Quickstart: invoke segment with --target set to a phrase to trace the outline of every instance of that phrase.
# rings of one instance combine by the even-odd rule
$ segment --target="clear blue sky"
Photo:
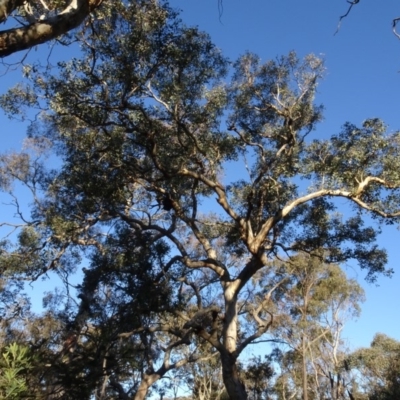
[[[347,121],[357,124],[370,117],[381,117],[392,130],[400,129],[399,99],[400,93],[400,42],[391,32],[392,19],[400,15],[399,2],[394,0],[377,1],[371,0],[362,0],[343,21],[339,33],[334,36],[340,16],[347,11],[348,3],[344,0],[223,0],[223,12],[220,23],[217,0],[170,0],[171,5],[182,10],[182,19],[189,25],[196,25],[210,33],[217,46],[233,60],[249,49],[265,60],[294,50],[301,56],[311,53],[324,56],[327,68],[326,78],[320,85],[317,101],[326,105],[325,120],[314,134],[319,137],[326,137],[339,131],[341,125]],[[363,281],[364,273],[354,268],[348,268],[349,275],[357,277],[366,290],[367,298],[360,320],[347,324],[345,335],[352,347],[369,345],[375,332],[382,332],[400,340],[400,267],[398,263],[400,256],[400,231],[390,226],[380,237],[381,244],[388,249],[391,267],[397,272],[392,279],[380,278],[377,286],[367,284]],[[2,129],[1,151],[11,148],[19,149],[25,130],[24,124],[9,121],[0,113],[0,122]],[[11,83],[20,80],[21,72],[17,70],[0,78],[0,91],[4,92]],[[49,49],[45,45],[31,52],[28,58],[47,57]],[[20,54],[5,61],[22,59]],[[8,210],[3,207],[1,215]]]

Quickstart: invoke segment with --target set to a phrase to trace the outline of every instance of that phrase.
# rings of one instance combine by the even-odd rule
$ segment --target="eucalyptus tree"
[[[222,379],[222,373],[221,366],[216,357],[209,359],[209,360],[190,365],[186,370],[186,373],[183,381],[185,385],[191,392],[191,398],[198,400],[223,400],[227,398],[226,391]]]
[[[385,125],[378,119],[365,120],[361,128],[346,122],[341,133],[326,139],[307,140],[322,117],[322,107],[314,103],[316,88],[324,72],[323,62],[311,54],[301,61],[294,53],[263,63],[253,54],[246,54],[231,64],[203,32],[183,25],[172,10],[164,4],[139,1],[119,5],[112,19],[94,20],[90,28],[99,34],[100,40],[89,33],[81,38],[81,57],[59,64],[57,71],[41,70],[37,65],[26,69],[30,83],[13,89],[1,98],[2,107],[13,116],[27,107],[36,107],[41,111],[29,129],[29,135],[39,143],[48,140],[59,158],[60,167],[41,176],[25,171],[24,183],[40,186],[28,225],[34,237],[28,246],[36,261],[20,267],[20,274],[28,273],[35,276],[54,270],[73,274],[83,255],[94,261],[99,254],[111,266],[122,255],[120,241],[131,244],[131,250],[146,248],[140,270],[161,294],[166,287],[169,307],[155,312],[147,328],[164,325],[163,318],[174,321],[175,330],[168,332],[189,345],[193,336],[209,343],[220,355],[224,384],[231,399],[246,399],[247,394],[237,367],[237,359],[246,347],[266,333],[274,323],[270,295],[255,308],[248,302],[246,291],[256,273],[270,268],[270,261],[284,252],[289,255],[323,249],[323,260],[338,263],[355,258],[371,280],[379,273],[391,273],[385,269],[386,253],[374,243],[379,229],[363,226],[364,214],[372,215],[378,222],[395,222],[399,216],[400,157],[398,133],[387,133]],[[106,286],[107,272],[94,263],[84,272],[85,280],[96,270],[95,278]],[[118,319],[132,324],[134,311],[139,305],[127,302],[128,319],[120,312]],[[111,279],[110,290],[128,288],[128,274],[122,281]],[[336,210],[345,201],[355,210],[345,218]],[[89,289],[81,300],[80,309],[94,301]],[[75,327],[91,315],[79,312],[75,315]],[[135,331],[128,327],[121,337],[134,337]],[[247,317],[252,329],[240,329]],[[149,305],[158,298],[149,290]],[[10,170],[6,161],[2,166],[5,177]],[[119,231],[124,233],[116,242],[111,240]],[[16,246],[15,254],[27,249]],[[116,274],[122,266],[115,264]]]
[[[287,392],[294,388],[301,389],[303,400],[310,398],[328,398],[335,400],[347,398],[346,386],[350,383],[344,367],[344,359],[345,355],[341,334],[347,319],[358,316],[360,311],[360,304],[364,298],[363,289],[352,279],[348,279],[338,265],[321,263],[321,255],[316,252],[312,254],[301,253],[285,261],[280,262],[281,267],[280,274],[287,279],[275,294],[275,302],[280,313],[279,321],[274,330],[274,335],[284,340],[286,350],[280,356],[282,373],[286,375],[285,379],[279,378],[277,388],[280,393]],[[285,380],[287,387],[282,387]]]
[[[177,369],[216,356],[201,350],[199,343],[194,343],[189,332],[179,328],[187,321],[190,310],[185,308],[185,319],[181,317],[182,304],[177,303],[174,284],[182,278],[182,268],[176,268],[166,257],[169,251],[167,244],[160,240],[154,241],[151,235],[135,233],[124,224],[115,224],[114,230],[93,254],[91,268],[86,270],[84,280],[78,289],[80,302],[78,311],[74,315],[71,324],[72,331],[85,338],[85,345],[81,347],[90,357],[80,357],[83,362],[93,356],[93,350],[87,348],[92,342],[97,348],[96,355],[98,374],[97,383],[103,394],[116,393],[120,396],[137,400],[144,399],[155,383]]]
[[[273,391],[273,386],[272,381],[275,374],[272,362],[273,362],[274,354],[263,357],[259,356],[255,356],[251,358],[245,367],[243,367],[242,375],[244,375],[244,380],[248,389],[249,399],[254,400],[266,400],[270,399],[271,394]]]
[[[359,395],[372,400],[386,400],[399,398],[400,392],[400,365],[399,361],[400,351],[400,342],[381,333],[379,333],[374,336],[370,347],[358,349],[348,356],[347,361],[348,368],[358,372],[356,374],[359,392],[353,394],[355,397]]]

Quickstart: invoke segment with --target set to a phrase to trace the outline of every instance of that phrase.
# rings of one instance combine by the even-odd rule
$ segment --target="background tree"
[[[399,342],[383,334],[376,334],[369,348],[361,348],[352,353],[347,360],[349,368],[354,368],[357,372],[359,392],[367,396],[368,399],[375,400],[395,400],[400,394],[400,386],[399,382],[400,370],[399,358],[400,346]]]
[[[272,379],[275,373],[272,365],[273,355],[263,357],[259,356],[253,356],[242,370],[243,379],[246,385],[249,399],[254,400],[267,400],[271,398],[273,385],[272,384]]]
[[[186,384],[192,393],[191,398],[198,400],[223,400],[227,398],[226,390],[223,383],[221,366],[218,358],[215,357],[208,360],[190,365],[189,369],[189,373],[186,379]]]
[[[280,324],[276,328],[277,337],[284,339],[290,350],[285,354],[281,354],[282,372],[287,375],[286,379],[280,379],[279,387],[284,381],[291,382],[285,391],[289,391],[289,387],[302,387],[302,399],[315,398],[329,398],[335,400],[346,398],[346,387],[345,372],[343,364],[343,344],[341,335],[346,319],[350,316],[357,316],[360,311],[360,303],[363,299],[363,289],[353,280],[348,279],[338,265],[321,263],[321,254],[316,253],[312,254],[301,253],[285,262],[280,262],[281,268],[286,269],[287,278],[283,286],[275,293],[277,306],[283,313]]]

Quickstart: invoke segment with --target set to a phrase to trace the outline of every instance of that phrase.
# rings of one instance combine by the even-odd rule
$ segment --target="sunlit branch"
[[[68,6],[56,16],[52,16],[42,20],[34,22],[25,27],[11,29],[0,31],[0,57],[5,57],[18,51],[25,50],[48,41],[56,38],[61,35],[66,33],[80,25],[89,14],[101,4],[103,0],[72,0]],[[26,2],[12,2],[13,3],[11,8],[7,6],[0,10],[0,20],[5,18],[17,7]]]

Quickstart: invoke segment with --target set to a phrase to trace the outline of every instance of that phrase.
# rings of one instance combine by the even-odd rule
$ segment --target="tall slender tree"
[[[276,294],[276,301],[278,308],[282,312],[280,324],[276,326],[276,336],[282,339],[289,348],[287,352],[282,354],[281,362],[285,366],[282,370],[287,376],[288,388],[279,389],[287,392],[292,387],[302,388],[302,399],[327,398],[338,400],[346,398],[346,385],[350,380],[346,381],[344,363],[343,340],[341,335],[346,319],[359,315],[360,307],[364,294],[360,286],[353,279],[348,279],[338,265],[321,263],[321,255],[317,253],[311,254],[301,253],[284,262],[281,262],[281,275],[286,270],[286,280],[284,284]],[[284,379],[280,379],[281,386]]]

